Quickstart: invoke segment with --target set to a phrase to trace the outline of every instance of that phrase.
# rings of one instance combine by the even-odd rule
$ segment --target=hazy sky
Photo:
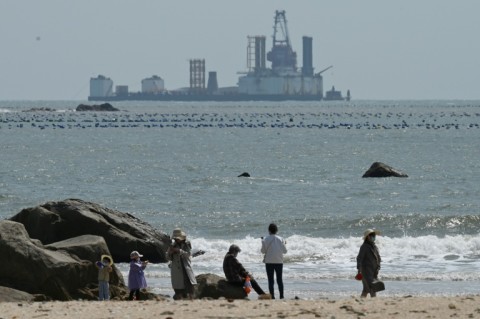
[[[313,62],[316,72],[332,64],[333,68],[323,74],[325,91],[334,85],[345,93],[350,88],[353,99],[480,99],[480,0],[404,0],[400,1],[378,0],[200,0],[130,0],[86,0],[78,1],[56,0],[0,0],[0,100],[17,99],[50,99],[85,100],[89,94],[89,78],[102,74],[113,79],[115,85],[129,85],[130,91],[139,91],[142,78],[158,75],[164,79],[166,88],[171,89],[189,86],[189,58],[205,58],[207,71],[217,71],[219,86],[236,86],[239,71],[246,71],[247,35],[267,35],[267,51],[272,47],[274,10],[285,10],[291,41],[301,68],[302,46],[301,38],[305,35],[313,37]]]

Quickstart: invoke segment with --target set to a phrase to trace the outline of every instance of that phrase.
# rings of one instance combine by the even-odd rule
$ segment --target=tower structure
[[[205,91],[205,60],[203,59],[191,59],[190,62],[190,92],[198,94],[199,93],[204,93]]]
[[[313,76],[314,72],[313,63],[313,58],[312,41],[312,37],[304,36],[303,39],[303,59],[302,74],[305,76]]]
[[[217,92],[218,90],[217,72],[213,71],[210,71],[209,73],[207,86],[207,90],[208,94],[213,94]]]
[[[274,70],[280,68],[288,68],[294,70],[296,70],[297,59],[296,52],[294,52],[291,45],[289,36],[285,11],[279,11],[277,10],[275,15],[274,22],[273,46],[271,51],[267,53],[267,60],[272,62],[272,69]]]
[[[248,36],[247,57],[247,67],[249,72],[254,72],[258,73],[265,69],[266,69],[266,36]]]

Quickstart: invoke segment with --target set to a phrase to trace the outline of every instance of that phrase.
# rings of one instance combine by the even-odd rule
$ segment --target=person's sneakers
[[[272,299],[271,295],[268,293],[264,293],[266,294],[259,295],[259,298],[257,299],[262,300],[268,300]]]

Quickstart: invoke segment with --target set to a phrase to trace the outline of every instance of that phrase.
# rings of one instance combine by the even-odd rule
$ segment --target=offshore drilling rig
[[[249,36],[247,50],[247,65],[248,71],[246,75],[239,78],[239,85],[238,92],[241,94],[264,96],[299,96],[323,98],[323,80],[321,74],[332,67],[331,66],[315,74],[312,61],[312,37],[303,36],[303,65],[301,70],[297,69],[297,54],[292,48],[289,36],[285,11],[276,11],[274,21],[273,45],[271,51],[265,54],[265,46],[266,40],[265,36]],[[271,61],[271,68],[266,68],[266,60]]]
[[[205,88],[205,59],[190,60],[190,87],[185,89],[169,90],[164,89],[164,81],[161,77],[155,76],[142,80],[142,92],[128,92],[128,86],[123,85],[117,86],[114,94],[112,90],[114,82],[109,78],[100,75],[96,78],[90,78],[90,93],[89,100],[99,101],[142,100],[187,101],[282,101],[289,100],[308,101],[331,100],[350,100],[350,94],[348,90],[346,99],[342,97],[341,92],[333,89],[323,94],[323,79],[321,74],[332,67],[332,65],[314,74],[312,46],[312,37],[303,36],[303,64],[301,68],[297,68],[297,53],[293,50],[290,40],[285,11],[275,11],[272,51],[266,52],[266,36],[248,36],[247,55],[247,72],[243,72],[238,81],[238,86],[224,87],[218,87],[216,72],[208,72],[208,84]],[[271,69],[266,66],[267,59],[271,64]]]

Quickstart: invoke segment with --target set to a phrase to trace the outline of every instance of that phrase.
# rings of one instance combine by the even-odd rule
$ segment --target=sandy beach
[[[237,300],[233,301],[225,300],[204,300],[182,301],[167,300],[157,301],[118,301],[100,302],[84,301],[62,302],[36,302],[32,303],[18,302],[0,303],[1,312],[0,317],[6,319],[23,318],[154,318],[232,318],[365,318],[475,318],[480,316],[480,295],[471,296],[443,297],[414,297],[410,296],[387,298],[362,299],[355,297],[333,300],[326,299],[318,300]]]

